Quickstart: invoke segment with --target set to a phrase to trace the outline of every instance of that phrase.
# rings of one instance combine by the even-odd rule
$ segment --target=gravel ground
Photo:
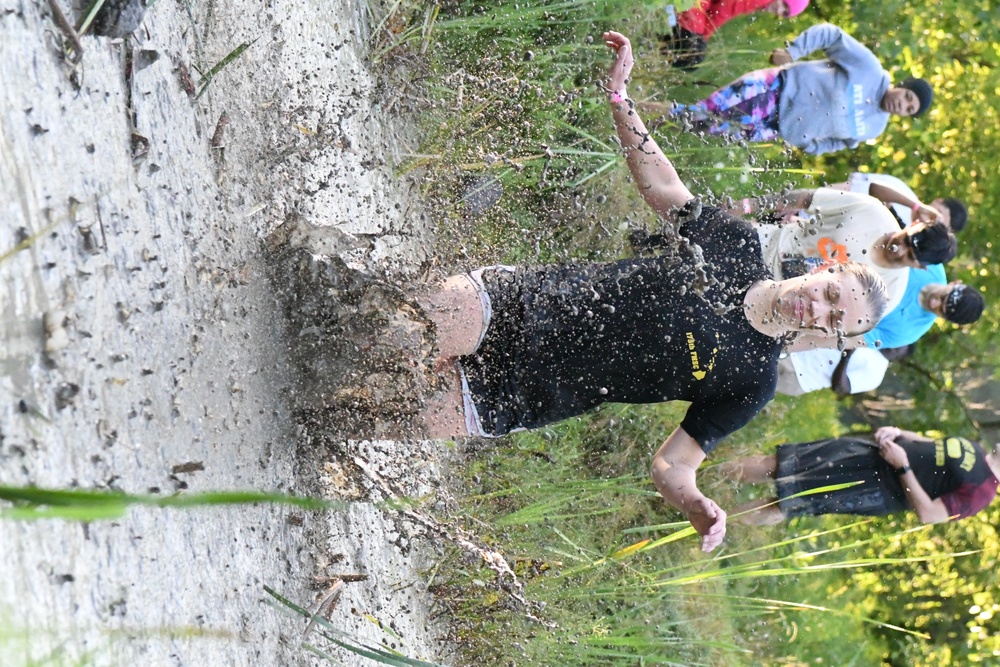
[[[318,662],[299,647],[303,625],[266,604],[265,584],[306,605],[339,573],[368,576],[349,584],[331,619],[344,630],[422,658],[446,660],[420,574],[434,554],[420,527],[378,506],[387,484],[405,495],[432,493],[443,473],[441,447],[380,442],[308,446],[287,402],[296,374],[288,359],[288,332],[265,263],[265,236],[287,220],[335,229],[339,253],[354,267],[406,281],[424,265],[431,240],[411,183],[393,173],[410,131],[391,115],[367,63],[369,10],[353,1],[191,3],[157,0],[131,38],[83,37],[81,62],[71,63],[47,2],[0,0],[0,292],[0,484],[109,489],[155,494],[248,488],[350,500],[346,510],[319,514],[276,505],[186,510],[134,509],[122,520],[86,523],[51,521],[0,524],[0,652],[3,665],[304,665]],[[197,101],[185,89],[185,69],[193,81],[243,43],[247,50],[217,74]]]

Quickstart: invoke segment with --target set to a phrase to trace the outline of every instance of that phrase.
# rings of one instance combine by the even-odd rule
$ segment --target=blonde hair
[[[868,265],[857,262],[847,262],[839,265],[841,273],[854,276],[858,281],[872,311],[872,317],[867,324],[861,324],[863,328],[857,331],[847,332],[850,337],[866,333],[876,326],[886,313],[888,302],[888,290],[884,281],[878,273]]]

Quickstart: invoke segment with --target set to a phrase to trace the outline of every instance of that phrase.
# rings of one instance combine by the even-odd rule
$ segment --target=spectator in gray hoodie
[[[784,49],[772,51],[771,62],[777,67],[750,72],[700,102],[673,107],[671,113],[687,120],[693,129],[753,141],[771,141],[779,137],[810,154],[820,154],[858,146],[860,142],[880,136],[887,125],[890,114],[901,116],[919,116],[927,110],[933,99],[932,87],[924,79],[908,78],[897,86],[892,85],[890,77],[872,52],[837,26],[820,24],[807,29]],[[819,50],[825,51],[826,58],[818,60],[799,60]]]

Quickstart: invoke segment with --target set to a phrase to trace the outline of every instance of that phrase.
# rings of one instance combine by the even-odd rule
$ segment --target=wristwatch
[[[901,476],[913,469],[907,464],[895,469],[896,476]]]

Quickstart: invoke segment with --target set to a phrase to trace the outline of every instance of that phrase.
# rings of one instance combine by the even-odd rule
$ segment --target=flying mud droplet
[[[73,404],[75,398],[80,391],[80,387],[74,383],[65,382],[58,385],[55,391],[55,404],[57,409],[61,410]]]

